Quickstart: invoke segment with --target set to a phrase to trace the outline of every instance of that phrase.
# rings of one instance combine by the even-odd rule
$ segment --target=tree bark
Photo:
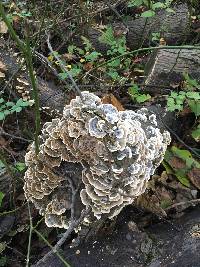
[[[200,82],[200,75],[199,77],[200,69],[200,50],[177,49],[173,50],[167,49],[162,49],[164,50],[159,50],[152,53],[146,66],[145,71],[146,79],[145,83],[145,87],[148,91],[148,87],[151,87],[152,92],[154,88],[156,94],[158,87],[165,88],[172,88],[172,89],[178,85],[184,79],[183,76],[184,73],[188,73],[191,78],[196,79]]]
[[[159,33],[160,37],[164,38],[167,44],[181,44],[187,39],[190,34],[190,29],[189,10],[186,4],[179,4],[173,8],[174,12],[172,13],[167,12],[165,9],[158,11],[155,16],[149,18],[145,18],[141,17],[136,19],[132,18],[125,22],[118,22],[111,24],[115,33],[116,30],[117,34],[120,30],[124,34],[126,34],[127,45],[132,51],[140,47],[149,45],[153,43],[152,38],[152,33]],[[96,50],[105,53],[109,46],[99,42],[98,38],[102,35],[102,31],[94,28],[89,28],[87,34],[89,39],[92,43]],[[128,32],[125,31],[126,25]]]

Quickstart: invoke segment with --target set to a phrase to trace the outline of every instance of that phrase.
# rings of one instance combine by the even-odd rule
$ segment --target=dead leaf
[[[169,163],[172,168],[178,169],[182,169],[186,167],[186,166],[185,162],[181,159],[177,157],[172,157],[172,159],[170,159]]]
[[[116,107],[118,111],[123,111],[125,110],[121,103],[117,99],[113,94],[109,94],[105,95],[102,99],[102,103],[105,104],[111,104]]]
[[[5,65],[1,60],[0,62],[0,78],[4,78],[5,77],[5,73],[3,72],[6,72],[7,69]]]
[[[8,29],[4,21],[0,21],[0,33],[5,34],[3,33],[7,33]]]
[[[199,189],[200,189],[200,169],[196,168],[193,169],[187,174],[192,183]]]
[[[0,78],[5,78],[5,74],[0,71]]]
[[[5,72],[7,69],[5,64],[1,61],[0,62],[0,70]]]
[[[88,71],[93,68],[93,64],[89,62],[88,62],[84,64],[84,68],[87,72]]]
[[[136,199],[135,204],[137,206],[145,210],[147,210],[157,215],[162,217],[166,217],[167,215],[163,208],[160,205],[160,201],[158,197],[153,194],[154,195],[151,195],[147,192],[145,192],[145,193],[141,195]]]

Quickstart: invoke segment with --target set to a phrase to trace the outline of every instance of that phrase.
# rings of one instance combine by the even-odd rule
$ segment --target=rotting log
[[[180,84],[180,82],[184,80],[183,74],[188,73],[193,79],[197,79],[197,81],[200,81],[200,75],[199,77],[200,69],[200,50],[176,49],[172,50],[168,49],[158,50],[153,52],[150,57],[145,69],[145,74],[146,78],[145,83],[145,88],[147,91],[149,86],[153,93],[153,87],[156,95],[157,91],[157,88],[167,88],[172,89]]]
[[[135,213],[130,206],[118,217],[115,229],[102,229],[99,234],[87,241],[81,243],[77,246],[71,248],[69,244],[65,245],[63,255],[69,265],[76,267],[96,266],[97,267],[128,267],[132,266],[137,267],[145,266],[150,267],[163,266],[168,267],[172,266],[176,267],[181,266],[199,266],[199,254],[196,252],[200,250],[199,233],[199,229],[200,211],[199,207],[194,208],[179,218],[175,219],[172,221],[160,221],[153,224],[143,230],[139,230],[137,226],[134,222],[138,217],[138,213],[134,218]],[[56,255],[52,255],[47,262],[37,265],[37,267],[63,267],[63,264]]]
[[[179,4],[173,8],[174,12],[170,13],[165,10],[159,10],[154,17],[146,18],[141,17],[136,19],[130,17],[124,24],[122,21],[111,24],[113,27],[114,32],[124,34],[126,34],[127,46],[132,50],[139,48],[141,46],[146,46],[152,43],[152,33],[159,33],[162,38],[170,45],[181,44],[189,37],[190,33],[190,27],[189,10],[187,4]],[[92,43],[96,50],[105,53],[108,48],[105,44],[101,43],[98,39],[102,34],[102,31],[94,28],[89,28],[87,34],[88,38]],[[125,24],[127,27],[127,32],[125,29]]]
[[[19,58],[15,56],[10,53],[8,53],[2,49],[0,56],[0,61],[4,64],[6,69],[5,74],[5,78],[0,81],[1,86],[1,90],[4,90],[4,87],[12,89],[13,94],[23,98],[24,95],[25,99],[28,95],[31,96],[32,92],[31,86],[27,72],[24,68],[20,69],[20,63]],[[67,101],[68,98],[66,93],[62,90],[60,86],[56,86],[53,82],[48,82],[38,77],[37,82],[40,100],[40,106],[49,108],[52,110],[57,110],[60,112],[62,112],[63,107]],[[10,84],[6,85],[9,80]],[[20,91],[22,93],[17,93]]]

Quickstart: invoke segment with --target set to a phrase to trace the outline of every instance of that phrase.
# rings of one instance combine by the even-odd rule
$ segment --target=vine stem
[[[159,45],[161,46],[151,47],[140,48],[132,51],[130,51],[125,53],[118,56],[114,57],[107,61],[102,63],[91,69],[87,72],[86,71],[85,75],[80,78],[81,79],[85,78],[88,75],[95,70],[108,64],[117,59],[119,59],[127,56],[130,55],[139,54],[137,53],[144,52],[157,50],[168,49],[186,49],[190,50],[195,49],[200,50],[200,46],[190,45],[172,46],[166,46],[168,45],[163,46]]]
[[[59,248],[63,245],[66,240],[74,230],[77,226],[78,227],[85,217],[87,215],[91,212],[91,209],[89,208],[87,209],[82,211],[81,215],[80,216],[77,220],[73,220],[70,224],[68,228],[61,238],[58,241],[54,247],[53,246],[49,246],[51,247],[51,251],[44,255],[44,257],[39,260],[34,266],[35,267],[39,266],[40,264],[44,264],[54,253],[58,255],[57,253]],[[33,230],[37,233],[35,229]]]
[[[38,137],[40,129],[40,125],[41,121],[40,114],[39,105],[40,107],[39,100],[39,96],[36,79],[34,72],[32,58],[32,53],[29,41],[25,44],[24,42],[20,40],[19,36],[17,35],[5,13],[3,5],[1,1],[0,2],[0,14],[3,20],[6,25],[11,36],[16,43],[19,48],[24,55],[26,62],[33,91],[33,96],[35,104],[34,106],[35,110],[35,150],[37,155],[39,152],[39,139]],[[28,37],[27,36],[27,41],[28,39]]]
[[[30,208],[29,201],[27,202],[28,206],[29,220],[30,224],[29,225],[29,232],[28,245],[27,254],[26,263],[26,267],[29,267],[30,258],[31,244],[32,237],[33,227],[32,218]]]
[[[53,251],[53,247],[49,242],[40,232],[35,229],[33,229],[36,234],[51,248]],[[55,253],[62,262],[63,262],[64,266],[69,267],[70,267],[72,266],[68,264],[60,254],[58,251],[55,251]],[[34,264],[33,267],[35,266]]]

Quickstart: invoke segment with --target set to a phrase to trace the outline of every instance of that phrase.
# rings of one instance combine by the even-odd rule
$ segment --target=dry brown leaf
[[[5,76],[5,74],[0,71],[0,78],[4,78]]]
[[[186,167],[186,166],[185,162],[181,159],[177,157],[172,157],[172,158],[169,162],[170,166],[173,168],[178,169],[182,169]]]
[[[8,29],[4,21],[0,21],[0,33],[5,34],[3,33],[7,33]]]
[[[160,201],[158,197],[154,195],[151,195],[145,192],[145,193],[139,196],[136,200],[135,204],[139,207],[145,210],[147,210],[152,213],[162,217],[166,217],[167,216],[166,212],[162,209],[160,205]]]
[[[193,169],[187,174],[191,182],[199,189],[200,189],[200,169],[196,168]]]
[[[89,62],[88,62],[84,64],[84,68],[87,72],[88,71],[93,68],[93,64]]]
[[[6,72],[7,69],[4,63],[0,60],[0,78],[4,78],[5,77],[5,73],[3,72]]]
[[[123,111],[125,110],[121,103],[117,99],[113,94],[109,94],[105,95],[102,99],[102,103],[107,104],[111,104],[116,107],[118,111]]]
[[[0,70],[2,71],[6,71],[7,69],[5,64],[1,61],[0,62]]]

